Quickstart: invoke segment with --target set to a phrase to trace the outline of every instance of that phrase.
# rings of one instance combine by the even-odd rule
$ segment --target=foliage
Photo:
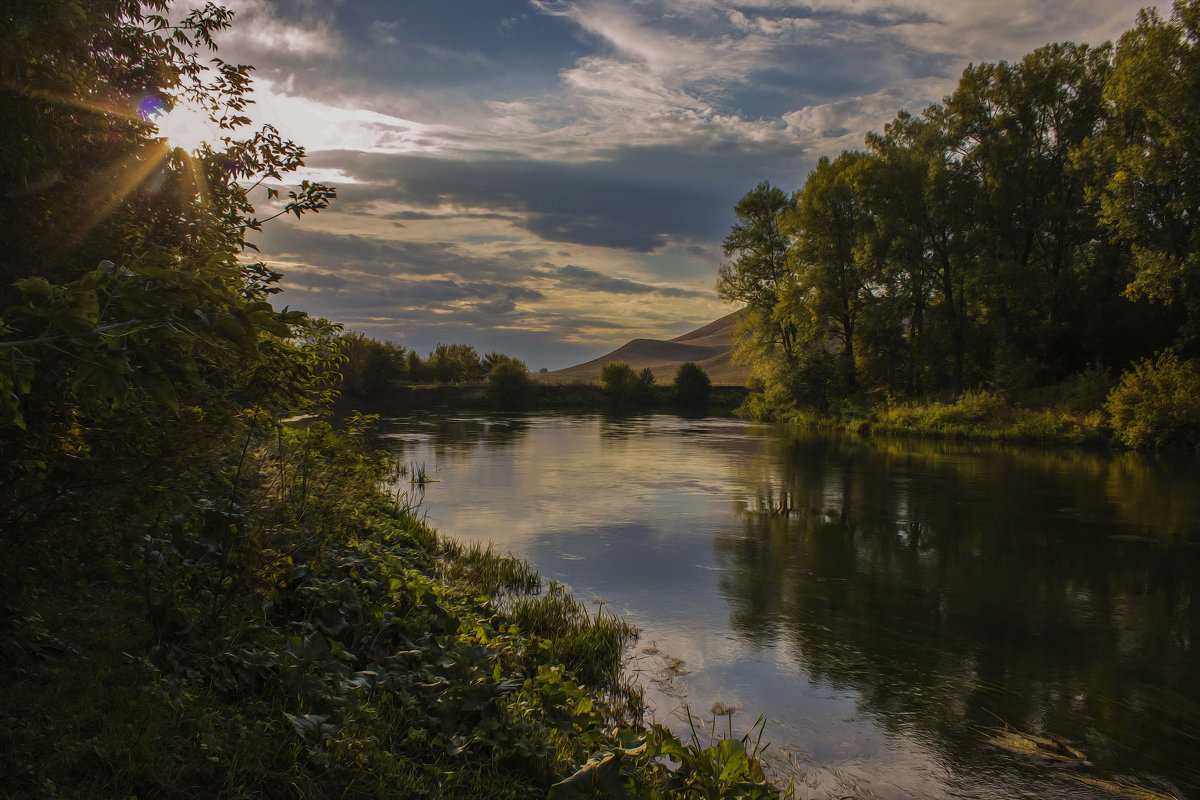
[[[250,437],[273,419],[320,410],[332,398],[341,359],[335,344],[338,326],[269,305],[279,274],[244,259],[247,232],[263,227],[247,197],[258,186],[277,215],[320,211],[334,194],[328,187],[306,183],[280,203],[279,190],[265,185],[302,166],[304,151],[268,128],[240,140],[236,133],[249,122],[239,112],[249,101],[248,67],[210,59],[215,72],[201,66],[201,56],[211,56],[214,34],[228,25],[232,15],[213,4],[169,24],[163,3],[117,0],[81,6],[34,2],[4,18],[6,48],[0,49],[2,132],[6,158],[0,172],[5,246],[0,269],[0,536],[28,577],[45,558],[92,560],[110,548],[123,553],[133,529],[115,522],[167,518],[211,489],[205,481],[238,483],[238,468]],[[190,155],[167,146],[138,112],[145,99],[168,105],[186,99],[209,109],[225,131],[222,141]],[[83,520],[110,519],[97,527]]]
[[[1164,21],[1152,7],[1140,13],[1137,26],[1120,37],[1112,75],[1104,91],[1116,111],[1116,121],[1102,141],[1115,156],[1102,186],[1103,218],[1131,245],[1133,278],[1128,287],[1130,296],[1147,298],[1164,308],[1187,356],[1196,356],[1200,342],[1200,171],[1194,156],[1200,124],[1200,102],[1194,89],[1200,77],[1200,4],[1192,0],[1175,0],[1170,18]]]
[[[341,336],[341,347],[346,361],[342,369],[344,389],[357,397],[367,398],[380,396],[398,382],[408,378],[409,358],[406,348],[391,342],[380,342],[358,332],[350,331]]]
[[[1064,43],[1047,45],[1014,62],[973,64],[964,71],[954,92],[917,115],[902,111],[860,150],[821,159],[792,198],[764,181],[740,200],[724,252],[737,257],[719,271],[717,286],[722,299],[746,306],[745,324],[739,331],[739,355],[753,362],[766,390],[748,404],[758,416],[785,415],[791,410],[877,404],[883,398],[956,400],[971,392],[999,392],[1009,397],[1033,397],[1090,369],[1109,374],[1173,344],[1184,357],[1195,356],[1200,305],[1195,264],[1200,174],[1195,174],[1196,76],[1200,66],[1200,1],[1178,0],[1168,21],[1147,10],[1117,48]]]
[[[489,393],[494,403],[503,410],[514,410],[522,407],[529,402],[533,394],[534,386],[527,367],[523,362],[517,359],[497,354],[490,354],[484,361],[492,363],[488,376]]]
[[[1113,430],[1124,444],[1133,448],[1158,448],[1174,444],[1200,446],[1200,368],[1195,360],[1181,360],[1173,351],[1164,351],[1155,359],[1146,359],[1125,373],[1108,397],[1106,409],[1111,417]]]
[[[701,408],[707,404],[711,388],[711,381],[708,375],[700,366],[693,362],[685,362],[677,369],[672,386],[675,402],[682,407]]]
[[[784,794],[767,780],[763,771],[761,738],[765,726],[761,717],[752,731],[740,738],[734,738],[731,731],[722,739],[715,736],[715,717],[707,745],[702,742],[693,724],[690,738],[686,743],[660,724],[652,725],[649,731],[639,736],[626,735],[620,744],[592,758],[570,777],[552,786],[549,795],[550,800],[602,797],[619,799],[682,797],[698,800],[721,800],[732,797],[748,800],[778,800]],[[679,766],[672,769],[666,765],[671,761]],[[654,779],[647,781],[647,772]],[[759,734],[752,740],[755,729]]]
[[[479,381],[485,378],[487,374],[480,358],[474,347],[466,344],[438,344],[425,362],[425,371],[432,380],[442,383],[453,383]]]
[[[600,374],[600,385],[612,404],[616,406],[624,406],[631,402],[638,394],[640,381],[638,375],[627,362],[619,361],[613,361],[603,365]]]

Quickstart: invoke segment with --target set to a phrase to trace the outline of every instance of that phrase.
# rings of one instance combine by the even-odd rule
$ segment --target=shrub
[[[1106,409],[1111,418],[1113,431],[1123,444],[1137,449],[1162,447],[1173,444],[1200,445],[1200,370],[1193,360],[1180,361],[1172,351],[1165,351],[1155,360],[1146,359],[1124,373],[1119,383],[1108,396]]]
[[[679,366],[674,379],[673,386],[674,399],[678,405],[689,407],[702,407],[707,404],[711,387],[711,380],[705,371],[699,366],[693,362],[685,362]]]
[[[639,385],[639,377],[627,362],[615,361],[604,365],[600,374],[601,387],[614,405],[623,405],[628,403],[638,391]]]
[[[654,388],[656,379],[651,368],[646,367],[639,373],[635,388],[634,397],[635,402],[641,405],[651,405],[654,401]]]
[[[488,375],[489,392],[494,402],[502,409],[509,410],[520,408],[528,401],[533,389],[533,384],[526,365],[518,359],[506,357],[495,362]]]

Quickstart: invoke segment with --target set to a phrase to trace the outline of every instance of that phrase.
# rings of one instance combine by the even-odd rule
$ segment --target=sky
[[[861,147],[866,132],[880,130],[902,109],[916,113],[950,93],[968,63],[1017,59],[1055,40],[1102,44],[1135,25],[1138,0],[744,0],[339,0],[225,0],[238,16],[217,41],[222,59],[255,65],[255,121],[269,122],[309,152],[305,177],[337,186],[338,198],[328,210],[296,220],[276,220],[252,241],[284,278],[276,306],[289,305],[427,355],[439,342],[473,344],[481,354],[495,350],[523,359],[532,369],[565,367],[603,355],[634,337],[672,338],[730,313],[713,288],[737,200],[764,179],[790,192],[799,188],[819,157]]]

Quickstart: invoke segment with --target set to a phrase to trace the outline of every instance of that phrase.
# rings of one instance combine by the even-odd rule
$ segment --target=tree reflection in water
[[[1196,648],[1200,611],[1195,593],[1200,559],[1200,495],[1193,462],[1175,465],[1136,457],[903,443],[880,446],[842,438],[810,437],[778,444],[768,471],[757,468],[747,477],[749,502],[740,503],[739,524],[719,527],[714,544],[734,630],[755,647],[784,642],[808,676],[859,692],[864,706],[888,731],[927,740],[958,773],[987,772],[1001,762],[985,731],[1004,725],[1066,738],[1084,750],[1100,777],[1136,771],[1144,784],[1160,778],[1194,796],[1200,787],[1195,755],[1200,749],[1200,664]]]

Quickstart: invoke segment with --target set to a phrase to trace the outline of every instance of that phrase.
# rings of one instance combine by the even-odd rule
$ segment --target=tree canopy
[[[969,389],[996,390],[1010,397],[1058,383],[1092,368],[1117,373],[1165,349],[1193,359],[1200,336],[1199,177],[1195,161],[1200,115],[1195,86],[1200,85],[1200,1],[1177,0],[1169,20],[1147,10],[1114,47],[1059,43],[1039,48],[1018,61],[974,64],[965,69],[954,92],[916,116],[902,111],[859,150],[821,159],[792,197],[763,182],[738,202],[724,253],[735,257],[720,270],[716,288],[723,299],[750,309],[742,350],[765,356],[773,395],[801,405],[827,398],[956,398]]]
[[[105,518],[102,508],[122,509],[114,518],[126,523],[195,501],[198,477],[225,459],[247,432],[272,420],[318,408],[330,398],[340,361],[336,326],[270,303],[280,275],[253,259],[249,236],[273,216],[320,211],[335,195],[333,188],[305,182],[281,198],[282,180],[303,164],[304,151],[270,127],[249,131],[250,67],[225,62],[215,55],[214,35],[230,24],[231,13],[212,4],[172,21],[162,0],[67,3],[31,0],[6,11],[0,55],[0,152],[0,227],[6,246],[0,249],[0,452],[0,537],[36,561],[51,536],[59,553],[73,551],[78,558],[105,548],[105,536],[137,537],[135,523],[108,532],[87,527],[85,519]],[[223,136],[190,154],[158,136],[151,112],[186,102],[208,110]],[[252,199],[270,210],[258,216]]]

